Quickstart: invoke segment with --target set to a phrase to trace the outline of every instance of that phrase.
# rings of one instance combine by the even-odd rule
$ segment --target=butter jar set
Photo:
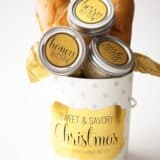
[[[131,71],[133,67],[134,63],[134,57],[132,52],[130,48],[128,48],[126,44],[120,40],[114,37],[108,36],[107,33],[114,24],[114,6],[110,0],[74,0],[70,2],[68,9],[68,21],[71,27],[56,27],[52,28],[44,34],[40,42],[39,52],[39,56],[41,61],[46,68],[55,74],[59,75],[78,76],[82,76],[88,78],[107,78],[125,75]],[[91,41],[90,44],[86,44],[86,37],[90,37]]]
[[[80,33],[68,27],[56,27],[51,29],[43,35],[39,45],[39,56],[42,63],[46,68],[55,74],[60,75],[66,75],[70,76],[72,75],[79,76],[83,76],[87,78],[101,78],[121,76],[127,74],[132,70],[134,63],[134,57],[132,52],[130,48],[123,42],[116,38],[111,36],[100,37],[94,37],[90,44],[88,48],[86,44]]]
[[[112,36],[108,35],[108,33],[114,23],[114,8],[112,2],[109,0],[74,0],[70,2],[68,9],[68,21],[70,26],[60,26],[49,29],[42,37],[39,44],[39,58],[42,64],[53,74],[51,90],[53,96],[52,111],[52,130],[51,134],[54,151],[54,157],[58,160],[126,160],[128,152],[129,126],[130,118],[130,109],[135,106],[135,102],[132,98],[132,80],[133,76],[132,71],[134,64],[134,57],[131,49],[122,41]]]

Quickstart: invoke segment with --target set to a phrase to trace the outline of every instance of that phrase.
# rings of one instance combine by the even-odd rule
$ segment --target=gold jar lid
[[[72,2],[71,0],[68,10],[68,21],[71,27],[77,30],[82,33],[91,35],[93,36],[100,35],[108,31],[112,26],[114,22],[114,7],[111,1],[109,0],[73,0]]]
[[[126,43],[123,42],[119,39],[112,36],[108,36],[104,37],[97,37],[93,39],[90,45],[90,49],[89,58],[90,62],[99,70],[104,74],[108,76],[121,76],[131,71],[134,65],[134,56],[132,50],[128,47]]]
[[[43,36],[40,42],[39,47],[39,56],[42,63],[47,69],[58,75],[71,75],[77,71],[82,65],[84,62],[86,58],[86,46],[84,41],[80,34],[72,29],[68,27],[54,27],[46,32]]]

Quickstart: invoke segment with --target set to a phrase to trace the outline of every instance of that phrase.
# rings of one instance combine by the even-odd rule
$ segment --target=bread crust
[[[67,18],[66,20],[67,12],[67,7],[69,3],[69,0],[36,0],[36,7],[35,5],[36,13],[37,21],[38,21],[41,31],[44,32],[48,30],[50,28],[55,25],[68,25]]]
[[[132,32],[132,26],[134,14],[134,0],[112,0],[113,3],[115,8],[115,22],[114,26],[113,26],[111,31],[111,35],[115,36],[126,42],[128,44],[130,44],[131,40]]]

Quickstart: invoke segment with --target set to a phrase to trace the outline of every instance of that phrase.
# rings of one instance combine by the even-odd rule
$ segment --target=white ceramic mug
[[[130,112],[131,107],[135,106],[135,101],[132,105],[132,89],[133,73],[129,73],[129,74],[122,77],[107,79],[87,79],[55,76],[53,79],[53,87],[55,103],[53,103],[52,110],[53,112],[52,117],[53,121],[52,126],[52,131],[54,151],[54,156],[56,160],[104,160],[102,159],[109,160],[113,159],[116,160],[126,160],[128,156],[128,142],[129,134]],[[108,136],[106,134],[111,132],[110,129],[113,130],[115,137],[117,134],[116,142],[111,138],[109,143],[109,137],[107,137],[107,141],[105,141],[105,144],[100,141],[97,142],[96,134],[102,134],[104,127],[104,136],[100,137]],[[92,127],[94,134],[92,132],[92,145],[89,145],[90,142],[85,141],[86,136],[84,132],[85,132],[87,127]],[[83,132],[84,137],[78,140],[78,142],[73,138],[75,133],[82,134],[79,132]],[[86,124],[82,126],[81,121],[85,114]],[[73,122],[73,115],[71,120],[72,111],[80,120],[74,118],[74,125]],[[69,130],[74,133],[71,136],[73,136],[71,140],[70,134],[66,133]],[[119,120],[116,116],[117,109],[118,105],[120,109],[118,112]],[[106,120],[106,116],[111,116],[110,122]],[[103,115],[104,117],[99,119],[99,114]],[[64,125],[71,125],[68,127],[61,127]],[[113,157],[110,159],[106,159],[105,156],[108,157]],[[69,137],[66,141],[66,134]],[[93,148],[94,153],[90,154]],[[85,152],[85,146],[88,153]],[[65,132],[62,136],[61,132]],[[67,131],[64,131],[64,128],[67,129]],[[115,152],[111,150],[114,148]],[[78,151],[80,155],[78,158]],[[91,149],[89,154],[89,148]],[[65,113],[61,112],[65,111]],[[95,117],[92,115],[96,115]],[[95,118],[93,121],[93,117]],[[75,131],[79,129],[81,130]],[[74,142],[75,144],[71,144]]]

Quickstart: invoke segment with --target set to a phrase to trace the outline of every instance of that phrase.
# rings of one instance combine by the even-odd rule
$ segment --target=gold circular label
[[[100,43],[98,47],[99,52],[102,57],[107,61],[112,64],[117,65],[122,65],[126,64],[128,60],[128,56],[127,53],[124,48],[123,48],[119,45],[113,42],[109,41],[105,41],[101,43]]]
[[[76,15],[80,21],[81,19],[81,21],[86,23],[90,23],[92,24],[97,23],[101,21],[106,17],[108,13],[108,9],[104,2],[101,0],[81,0],[77,6],[76,7]]]
[[[46,49],[45,47],[46,52],[46,56],[49,62],[54,65],[58,67],[65,67],[70,65],[74,63],[74,62],[77,58],[79,53],[79,49],[78,45],[76,41],[73,37],[68,34],[62,33],[61,33],[53,36],[49,39],[46,45]]]

